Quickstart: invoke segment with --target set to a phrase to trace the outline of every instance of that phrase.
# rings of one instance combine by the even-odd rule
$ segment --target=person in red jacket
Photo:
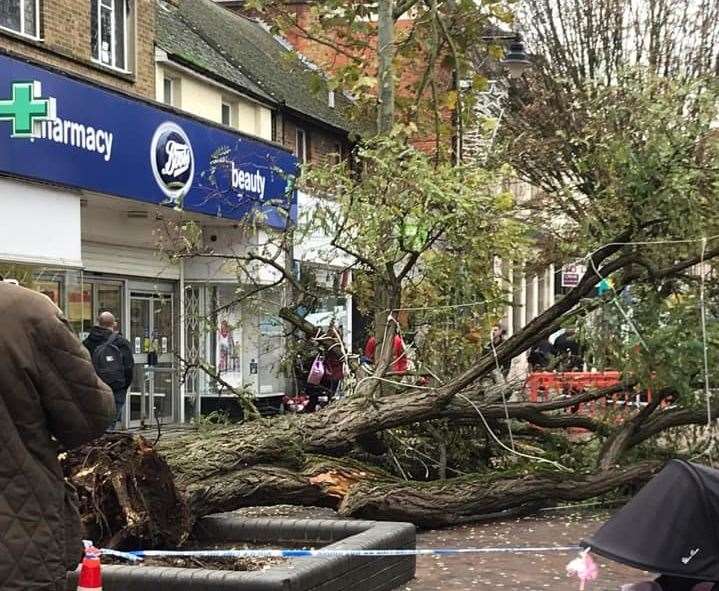
[[[400,375],[404,375],[408,369],[408,361],[405,342],[400,334],[395,334],[393,342],[393,361],[391,367],[391,372]],[[364,357],[372,363],[375,359],[377,344],[376,337],[372,334],[367,341],[364,350]]]

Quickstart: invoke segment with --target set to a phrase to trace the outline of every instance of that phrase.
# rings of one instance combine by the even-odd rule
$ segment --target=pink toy
[[[598,567],[597,565],[589,553],[589,548],[580,553],[580,555],[569,563],[566,568],[568,576],[575,575],[580,579],[580,591],[584,591],[587,582],[591,582],[596,580],[598,576]]]

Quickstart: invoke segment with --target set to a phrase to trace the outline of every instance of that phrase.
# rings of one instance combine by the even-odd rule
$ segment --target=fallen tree
[[[379,519],[403,519],[424,527],[436,527],[524,512],[561,501],[578,501],[644,482],[663,465],[659,460],[620,466],[619,461],[630,449],[669,428],[706,422],[706,410],[660,406],[671,390],[657,392],[653,403],[627,417],[618,427],[591,417],[566,414],[566,409],[621,393],[635,393],[636,381],[628,380],[603,390],[581,392],[566,398],[541,402],[502,402],[514,387],[503,383],[493,385],[486,380],[498,363],[518,355],[556,329],[568,314],[580,315],[596,307],[601,300],[585,298],[607,274],[619,272],[616,290],[648,278],[648,269],[634,265],[637,255],[620,244],[626,241],[622,235],[611,245],[594,252],[591,268],[572,291],[527,326],[450,382],[435,388],[417,388],[397,383],[395,388],[379,392],[366,379],[351,396],[313,414],[261,418],[199,434],[161,439],[156,449],[140,436],[113,434],[88,447],[72,452],[63,460],[67,476],[80,493],[84,524],[95,541],[111,547],[135,542],[150,545],[177,545],[186,538],[194,521],[203,515],[257,505],[288,504],[332,507],[345,516]],[[549,469],[537,464],[531,472],[475,474],[434,482],[408,482],[376,466],[345,457],[366,438],[399,427],[439,419],[472,421],[485,425],[505,418],[545,429],[581,428],[607,438],[595,472]],[[668,279],[703,260],[719,256],[719,247],[651,271],[652,280]]]
[[[283,504],[330,507],[347,517],[406,520],[423,527],[437,527],[526,513],[562,501],[580,501],[626,487],[634,490],[664,465],[661,460],[644,461],[627,466],[602,466],[594,472],[557,471],[551,468],[477,474],[433,482],[409,482],[371,465],[342,457],[350,442],[339,445],[331,426],[343,424],[345,433],[366,433],[370,430],[358,409],[364,406],[356,400],[334,406],[316,414],[259,420],[216,430],[205,436],[190,435],[162,441],[156,450],[141,436],[116,434],[106,436],[101,442],[75,451],[64,460],[67,475],[81,494],[83,520],[93,540],[109,547],[133,544],[175,546],[185,540],[195,519],[205,515],[249,506]],[[623,385],[596,392],[583,392],[562,401],[539,403],[508,403],[507,410],[512,418],[540,425],[555,419],[561,423],[549,426],[563,428],[574,417],[550,414],[583,402],[608,396],[627,387]],[[657,433],[660,424],[670,427],[704,422],[706,416],[668,408],[634,429],[623,451]],[[407,414],[409,420],[442,412],[441,405],[432,410],[425,400]],[[493,403],[477,406],[487,419],[504,416],[504,406]],[[396,393],[381,402],[386,406],[397,405],[409,395]],[[468,416],[470,409],[454,402],[448,409],[456,416]],[[586,418],[578,417],[571,425],[584,426]]]
[[[551,88],[527,107],[527,93],[515,94],[520,121],[528,109],[545,127],[569,121],[572,133],[538,126],[513,126],[518,170],[532,151],[530,179],[545,191],[531,206],[535,228],[547,244],[533,252],[543,265],[582,261],[588,267],[577,286],[501,344],[423,387],[391,382],[392,340],[398,325],[391,312],[419,301],[419,308],[456,309],[454,297],[458,292],[480,302],[477,325],[484,330],[504,312],[509,293],[498,288],[494,268],[498,258],[513,265],[526,256],[526,212],[496,188],[503,179],[496,171],[433,163],[388,132],[359,150],[357,171],[340,165],[302,176],[316,195],[335,195],[320,221],[334,249],[348,256],[368,299],[378,345],[374,374],[354,381],[347,397],[314,414],[249,420],[244,423],[175,438],[163,437],[155,449],[137,436],[114,435],[68,455],[65,461],[67,476],[81,493],[84,521],[98,544],[181,544],[197,517],[252,505],[284,503],[332,507],[347,516],[409,520],[428,528],[525,512],[560,501],[577,501],[640,484],[660,468],[663,450],[653,450],[653,460],[639,461],[638,448],[672,428],[705,423],[709,414],[690,386],[701,372],[702,348],[684,346],[686,321],[698,322],[681,303],[705,293],[689,270],[712,265],[719,252],[717,241],[693,241],[687,237],[716,235],[717,151],[712,148],[716,102],[708,89],[675,88],[670,82],[641,77],[621,87],[593,87],[575,97],[562,95],[557,117],[548,118],[541,102]],[[494,371],[561,328],[618,307],[627,314],[613,327],[621,334],[631,325],[633,338],[614,339],[624,348],[618,358],[628,369],[624,384],[546,402],[510,401],[513,389],[493,380]],[[390,471],[384,459],[383,436],[396,430],[439,421],[476,428],[473,433],[493,446],[502,466],[450,479],[410,480]],[[238,277],[257,277],[256,265],[267,265],[280,275],[295,302],[279,313],[293,332],[314,339],[318,330],[297,312],[314,299],[307,286],[286,269],[293,238],[285,232],[276,242],[239,255],[215,253],[187,241],[176,257],[230,257],[238,263]],[[515,432],[542,443],[572,427],[591,432],[594,452],[568,466],[541,448],[525,453],[522,441],[510,442],[505,435]],[[565,412],[573,407],[619,393],[637,394],[655,373],[660,379],[651,405],[625,411],[617,422]],[[255,295],[267,286],[254,284],[244,294],[238,287],[238,301]],[[620,300],[631,286],[633,320]],[[444,32],[447,19],[435,10],[431,20]],[[543,216],[570,216],[563,224],[543,223]],[[596,288],[607,279],[612,288],[599,297]],[[661,404],[667,395],[679,401],[673,405]],[[682,349],[678,362],[672,356],[674,347]],[[532,145],[525,140],[535,128]]]

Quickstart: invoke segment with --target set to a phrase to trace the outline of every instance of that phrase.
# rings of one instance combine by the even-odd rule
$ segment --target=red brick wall
[[[91,0],[40,0],[41,24],[41,41],[29,40],[0,29],[0,48],[42,63],[89,78],[105,85],[148,98],[155,98],[154,38],[155,32],[155,0],[134,0],[135,32],[135,54],[129,56],[131,74],[124,74],[112,71],[91,61],[90,13],[91,9]]]
[[[349,63],[349,58],[328,45],[310,39],[302,31],[312,30],[313,25],[312,0],[286,0],[284,10],[292,15],[299,27],[284,32],[285,38],[301,53],[324,70],[330,72],[335,72]],[[396,63],[396,73],[399,77],[398,99],[408,104],[415,104],[416,88],[419,85],[426,61],[421,55],[415,55],[411,59]],[[434,117],[428,112],[419,117],[420,129],[412,142],[417,148],[427,152],[434,152],[436,146]],[[434,77],[438,93],[442,94],[453,86],[451,72],[439,59]],[[376,76],[375,51],[376,40],[372,34],[367,40],[371,48],[358,54],[365,64],[366,76]],[[408,19],[402,19],[396,23],[396,36],[400,39],[411,31],[413,22]],[[444,136],[452,133],[448,129],[451,124],[451,109],[442,106],[440,116],[442,123]],[[241,0],[223,5],[230,10],[250,16],[258,16],[244,9]],[[428,88],[423,95],[426,102],[432,94]],[[449,142],[449,137],[444,137],[445,142]]]

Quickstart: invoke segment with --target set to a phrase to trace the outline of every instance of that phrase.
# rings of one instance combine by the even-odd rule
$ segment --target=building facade
[[[158,4],[156,53],[158,61],[156,86],[158,99],[175,107],[280,144],[293,153],[300,165],[346,158],[351,148],[350,128],[341,110],[348,105],[344,97],[331,102],[329,92],[323,95],[314,91],[316,72],[282,38],[274,36],[262,22],[229,12],[207,0],[186,0],[173,6]],[[267,313],[257,316],[245,306],[236,303],[238,286],[242,288],[244,268],[227,261],[226,256],[245,246],[269,243],[270,235],[239,236],[236,229],[217,226],[203,229],[204,240],[218,256],[187,260],[186,280],[194,286],[187,299],[192,309],[186,319],[201,318],[189,331],[188,354],[217,369],[225,383],[237,387],[250,386],[251,393],[262,402],[277,403],[279,397],[292,388],[294,380],[288,380],[283,325],[272,312],[287,302],[287,293],[281,289],[263,290],[261,298]],[[308,311],[310,321],[326,325],[331,319],[344,327],[351,339],[351,300],[335,288],[342,261],[317,256],[321,236],[314,236],[306,243],[297,243],[277,260],[297,273],[315,272],[328,286],[317,310]],[[237,410],[236,399],[205,373],[195,371],[187,387],[200,393],[202,411]],[[297,192],[298,217],[303,220],[319,202],[312,196]],[[263,284],[276,282],[280,277],[265,265],[261,270]],[[248,358],[253,374],[234,368],[238,365],[244,367]]]
[[[191,221],[202,230],[203,240],[236,251],[261,242],[263,231],[281,230],[290,221],[285,214],[294,195],[286,193],[288,176],[296,173],[296,157],[271,140],[276,100],[248,82],[234,79],[240,74],[227,63],[228,75],[219,75],[213,63],[206,72],[188,69],[181,59],[173,60],[171,42],[159,43],[160,16],[175,6],[128,0],[46,1],[9,0],[9,10],[0,14],[0,204],[0,266],[4,274],[45,293],[64,310],[72,327],[82,339],[101,310],[111,310],[135,350],[136,372],[124,414],[127,427],[155,421],[186,422],[203,410],[200,380],[186,380],[179,370],[199,337],[188,318],[199,304],[216,305],[224,292],[231,293],[237,274],[214,261],[172,259],[158,252],[158,233]],[[242,336],[231,353],[227,345],[236,337],[223,329],[212,337],[223,368],[255,394],[284,394],[284,383],[275,368],[277,323],[268,310],[244,312],[239,328]],[[259,211],[263,214],[256,233],[238,235],[237,225]],[[252,281],[269,281],[273,278],[257,276]],[[274,207],[279,200],[288,207]]]
[[[257,398],[278,399],[289,386],[282,364],[285,351],[284,331],[276,310],[287,301],[282,290],[265,290],[262,305],[232,304],[243,284],[268,285],[279,279],[269,268],[258,268],[249,278],[230,258],[258,248],[300,214],[317,204],[310,195],[285,194],[288,176],[297,173],[297,164],[346,157],[350,149],[350,129],[329,95],[318,98],[310,88],[313,72],[261,24],[229,13],[208,0],[43,0],[10,0],[0,13],[0,223],[0,272],[46,294],[64,310],[74,330],[82,339],[101,310],[111,310],[134,349],[136,369],[123,420],[129,428],[155,422],[180,423],[216,409],[236,410],[236,397],[219,383],[243,389]],[[197,230],[202,256],[173,258],[161,253],[160,243],[190,221]],[[295,263],[285,256],[283,265],[312,268],[329,283],[337,269],[314,256],[315,248],[297,244]],[[324,310],[314,311],[318,318],[331,317],[351,328],[350,303],[330,285]],[[256,225],[243,224],[259,210],[263,213]],[[212,370],[187,369],[187,364]]]

